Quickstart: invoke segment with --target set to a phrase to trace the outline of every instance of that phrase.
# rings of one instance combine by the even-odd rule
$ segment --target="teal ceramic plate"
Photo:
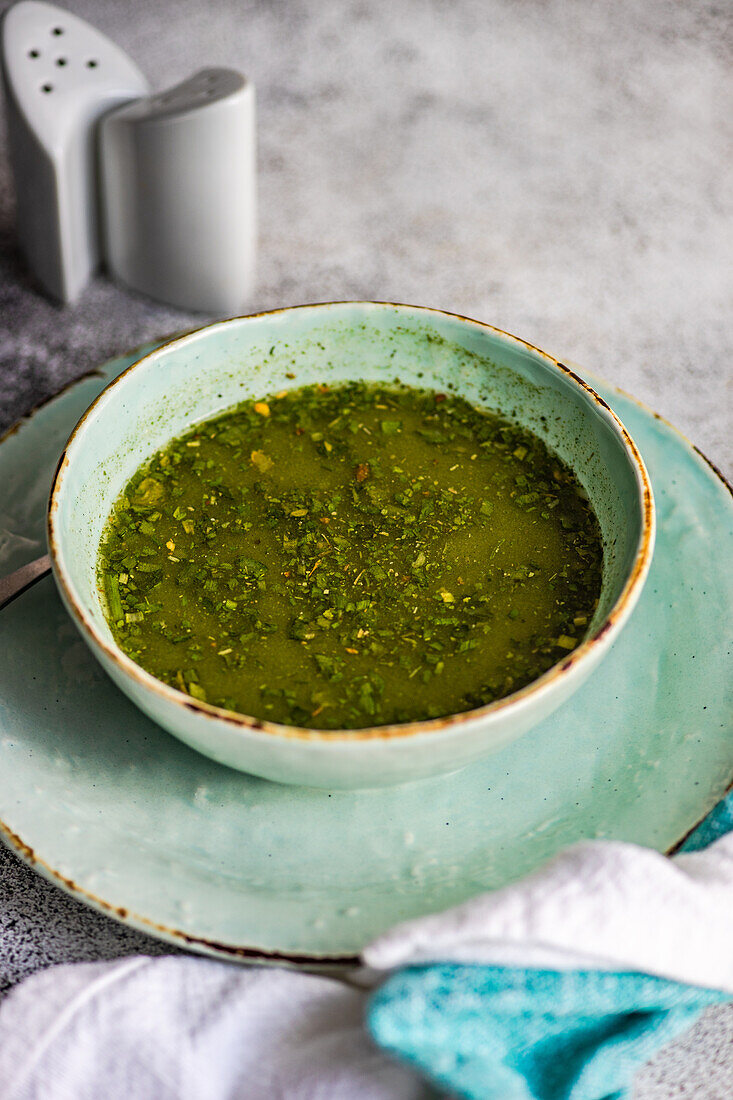
[[[503,752],[461,772],[400,788],[363,792],[327,792],[274,785],[216,765],[154,726],[107,680],[62,607],[49,577],[0,613],[0,818],[5,837],[24,859],[66,890],[143,931],[209,954],[310,964],[348,962],[371,937],[397,921],[445,907],[529,871],[566,844],[586,836],[633,840],[665,851],[679,842],[725,792],[733,776],[733,706],[729,660],[733,601],[733,501],[724,480],[675,430],[623,393],[593,381],[633,434],[651,474],[658,511],[657,545],[652,569],[638,607],[614,648],[589,681],[556,713]],[[107,382],[141,355],[138,351],[87,377],[20,424],[0,445],[0,571],[9,572],[42,551],[46,498],[57,457],[74,422]]]

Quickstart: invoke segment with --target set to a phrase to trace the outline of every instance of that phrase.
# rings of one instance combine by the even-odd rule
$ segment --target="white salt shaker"
[[[7,111],[9,146],[15,182],[19,244],[31,269],[46,292],[60,301],[74,301],[101,260],[98,214],[96,123],[111,108],[148,94],[148,83],[129,57],[105,36],[83,20],[44,0],[21,0],[3,14],[1,60]]]

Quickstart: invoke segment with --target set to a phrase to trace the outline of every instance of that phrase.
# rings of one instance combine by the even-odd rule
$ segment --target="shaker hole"
[[[63,28],[59,26],[53,28],[52,33],[55,36],[59,36],[63,34],[64,32]]]
[[[41,90],[45,93],[51,93],[53,90],[53,85],[49,84],[44,84]]]
[[[67,59],[65,57],[61,57],[56,59],[56,65],[60,67],[64,67],[67,63]]]
[[[40,52],[36,49],[33,49],[29,51],[28,56],[31,58],[36,59],[40,56]]]
[[[87,61],[87,67],[90,68],[96,68],[98,65],[98,61],[95,59],[91,59]]]

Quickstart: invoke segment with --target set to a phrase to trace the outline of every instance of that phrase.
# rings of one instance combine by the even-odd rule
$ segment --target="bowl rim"
[[[383,301],[341,300],[296,305],[221,319],[171,337],[135,361],[106,386],[84,412],[71,433],[61,453],[52,482],[47,509],[47,540],[54,576],[76,625],[93,649],[97,648],[127,677],[132,678],[143,689],[202,718],[214,719],[249,735],[352,746],[368,741],[385,742],[419,735],[457,732],[468,723],[494,718],[510,708],[518,712],[578,668],[600,649],[608,647],[633,610],[651,565],[655,538],[656,512],[650,479],[639,450],[620,419],[601,396],[573,370],[540,348],[500,328],[457,313],[430,307]],[[364,728],[327,730],[290,726],[221,708],[199,700],[157,679],[126,655],[120,647],[103,637],[85,608],[66,572],[57,515],[64,479],[71,465],[69,454],[79,443],[83,428],[92,415],[131,374],[173,348],[191,342],[216,329],[281,314],[325,311],[344,306],[407,310],[428,316],[449,317],[531,351],[584,392],[596,411],[620,439],[635,476],[641,507],[642,524],[635,556],[620,595],[598,628],[568,655],[523,688],[484,706],[444,716]]]

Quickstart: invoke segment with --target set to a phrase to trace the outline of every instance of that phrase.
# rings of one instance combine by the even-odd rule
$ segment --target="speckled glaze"
[[[605,382],[592,385],[617,410],[638,444],[653,482],[658,514],[657,548],[640,604],[603,665],[563,707],[505,750],[455,774],[394,789],[326,792],[270,783],[216,764],[166,734],[115,688],[78,634],[49,577],[0,614],[0,832],[20,857],[61,888],[127,925],[206,954],[242,961],[350,964],[365,942],[397,921],[441,909],[529,872],[568,843],[598,836],[671,849],[711,809],[733,779],[733,704],[730,671],[730,625],[733,620],[733,498],[721,477],[672,427]],[[0,504],[5,520],[4,568],[10,571],[41,551],[48,494],[58,456],[73,425],[104,386],[140,356],[139,351],[96,371],[17,426],[0,445]]]
[[[279,782],[326,788],[369,788],[409,781],[454,770],[503,747],[547,716],[575,691],[608,652],[639,597],[651,560],[654,537],[653,499],[647,475],[635,445],[608,405],[569,369],[523,341],[481,323],[433,310],[379,303],[338,303],[294,308],[214,324],[165,345],[139,361],[101,395],[76,427],[62,456],[50,499],[48,530],[49,548],[60,593],[83,637],[113,680],[146,714],[190,746],[221,763]],[[116,645],[106,621],[96,575],[97,550],[104,523],[117,496],[142,461],[187,427],[243,399],[311,382],[336,382],[359,378],[400,381],[455,392],[512,417],[539,434],[578,473],[599,518],[605,546],[602,595],[584,644],[538,680],[508,698],[467,713],[422,722],[345,732],[301,730],[219,710],[159,682],[131,661]]]

